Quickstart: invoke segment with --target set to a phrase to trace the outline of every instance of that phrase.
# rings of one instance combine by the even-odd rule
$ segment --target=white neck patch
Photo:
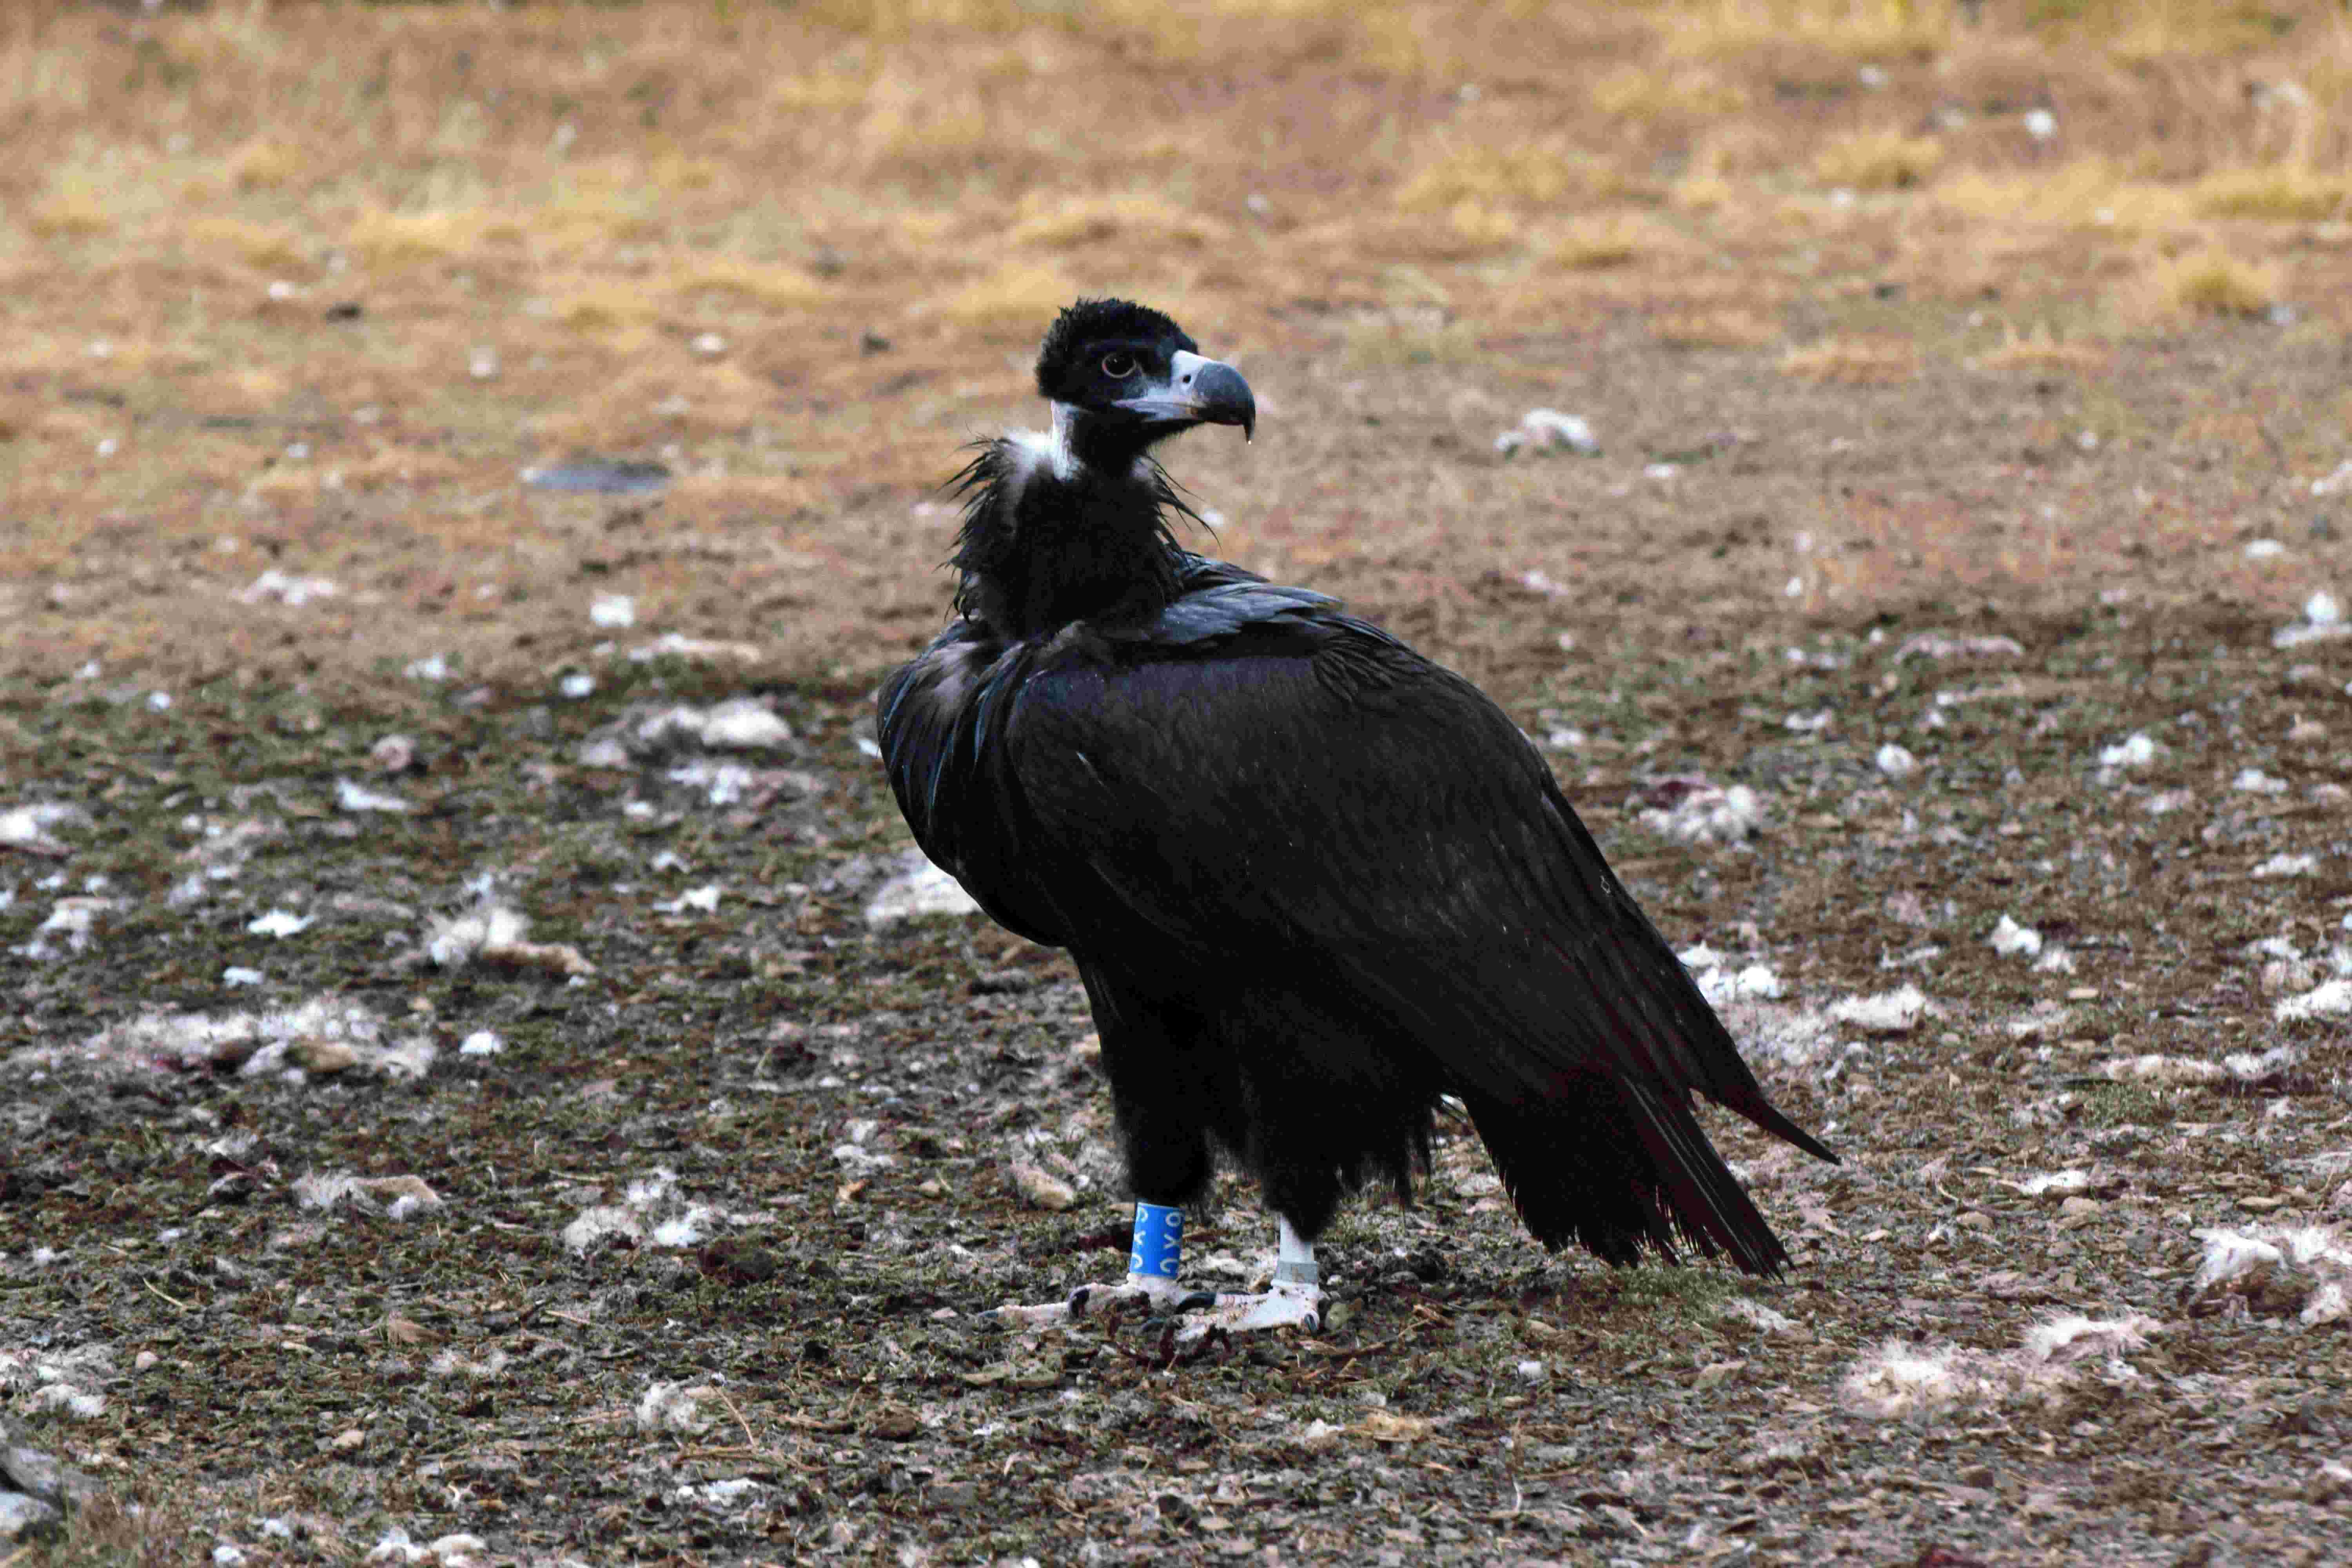
[[[1076,414],[1068,405],[1054,402],[1051,432],[1022,431],[1008,432],[1007,437],[1020,461],[1013,478],[1018,485],[1024,485],[1040,469],[1050,474],[1055,479],[1066,481],[1074,476],[1076,465],[1069,445],[1069,431]]]

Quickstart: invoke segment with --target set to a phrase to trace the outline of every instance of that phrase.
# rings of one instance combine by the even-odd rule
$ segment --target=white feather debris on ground
[[[705,1403],[715,1403],[718,1390],[710,1384],[656,1382],[649,1386],[635,1406],[635,1417],[638,1429],[650,1433],[677,1433],[695,1436],[709,1429],[717,1417],[703,1411]]]
[[[12,953],[37,962],[47,962],[83,952],[90,946],[100,917],[116,909],[118,900],[98,896],[74,896],[58,900],[46,920],[35,929],[30,941],[8,949]]]
[[[762,651],[754,644],[688,637],[674,631],[630,649],[626,657],[632,663],[646,663],[664,658],[675,658],[686,661],[713,663],[724,660],[746,664],[759,661]]]
[[[65,858],[72,851],[50,831],[64,825],[87,823],[89,815],[76,806],[55,803],[35,803],[0,810],[0,848],[47,858]]]
[[[274,908],[266,913],[247,922],[246,929],[248,933],[281,939],[298,934],[314,923],[315,917],[300,917],[286,910]]]
[[[374,789],[348,779],[338,778],[335,783],[336,803],[339,810],[351,814],[404,814],[411,809],[409,804],[397,795]]]
[[[1917,633],[1900,645],[1891,661],[1899,664],[1918,657],[1939,662],[1960,658],[2021,658],[2024,649],[2015,639],[2003,636],[1957,636],[1937,631]]]
[[[2251,874],[2256,879],[2306,877],[2314,874],[2318,867],[2317,856],[2309,853],[2294,854],[2283,852],[2273,856],[2253,868]]]
[[[1803,1326],[1795,1320],[1748,1297],[1733,1297],[1723,1301],[1717,1308],[1717,1317],[1745,1322],[1764,1332],[1777,1334],[1801,1333]]]
[[[2277,540],[2265,538],[2248,542],[2242,548],[2242,553],[2244,559],[2251,561],[2265,561],[2284,558],[2287,552],[2285,544]]]
[[[2118,743],[2103,748],[2097,754],[2096,763],[2100,769],[2112,772],[2142,769],[2153,764],[2164,748],[2143,731],[2136,731]]]
[[[91,1420],[104,1415],[107,1405],[105,1391],[117,1380],[112,1350],[102,1344],[89,1343],[67,1349],[0,1347],[0,1394],[9,1394],[20,1407]]]
[[[2242,770],[2232,778],[2232,789],[2238,792],[2268,795],[2282,795],[2287,793],[2290,786],[2284,779],[2267,774],[2256,767],[2248,767]]]
[[[599,595],[593,599],[590,608],[590,621],[597,627],[608,629],[622,629],[633,626],[636,621],[634,597],[623,595]]]
[[[445,1208],[445,1200],[422,1178],[413,1175],[362,1177],[344,1173],[310,1173],[296,1179],[290,1188],[299,1207],[326,1212],[345,1205],[358,1211],[400,1222]]]
[[[652,908],[658,913],[677,914],[715,912],[722,896],[722,889],[716,883],[685,890],[675,900],[657,902]]]
[[[526,916],[505,905],[486,904],[458,914],[435,920],[418,950],[424,960],[441,969],[457,969],[475,964],[540,971],[566,977],[593,976],[597,969],[571,944],[545,944],[528,940],[530,923]]]
[[[2323,1224],[2296,1226],[2211,1227],[2192,1232],[2203,1247],[2199,1269],[2181,1295],[2192,1317],[2242,1310],[2255,1315],[2292,1319],[2307,1327],[2336,1322],[2352,1314],[2352,1243],[2339,1226]]]
[[[1639,816],[1643,826],[1675,843],[1691,846],[1742,842],[1760,831],[1763,820],[1762,803],[1755,792],[1747,785],[1717,786],[1704,775],[1662,776],[1642,784],[1638,797],[1647,805]]]
[[[2163,1329],[2156,1320],[2136,1312],[2107,1320],[2073,1312],[2048,1318],[2026,1329],[2018,1350],[1994,1352],[1948,1344],[1889,1340],[1860,1357],[1839,1384],[1839,1399],[1851,1412],[1880,1419],[1926,1419],[2028,1399],[2053,1402],[2083,1376],[2094,1375],[2109,1384],[2130,1383],[2141,1375],[2125,1359]]]
[[[952,877],[929,862],[918,849],[901,858],[902,869],[881,885],[865,907],[864,919],[868,928],[877,928],[916,918],[930,916],[970,916],[980,912],[980,907]]]
[[[299,607],[312,600],[336,597],[341,591],[339,584],[322,577],[303,577],[288,574],[274,567],[264,571],[236,596],[247,604],[257,604],[267,601],[278,603],[290,607]]]
[[[2233,1081],[2250,1086],[2260,1086],[2301,1065],[2305,1054],[2298,1046],[2284,1045],[2264,1051],[2230,1053],[2221,1062],[2170,1054],[2152,1053],[2116,1058],[2100,1064],[2099,1074],[2109,1080],[2161,1086],[2209,1084]]]
[[[2005,911],[1987,940],[1997,954],[2005,957],[2034,957],[2042,951],[2043,940],[2040,931],[2018,923]]]
[[[2342,1019],[2352,1016],[2352,980],[2336,978],[2323,982],[2312,989],[2280,1000],[2273,1006],[2273,1018],[2282,1022]]]
[[[483,1538],[466,1532],[448,1533],[422,1543],[416,1542],[404,1528],[390,1526],[364,1559],[367,1563],[425,1564],[431,1568],[468,1568],[489,1560],[489,1550]]]
[[[2147,797],[2143,804],[2142,809],[2147,816],[2159,816],[2192,807],[2198,803],[2195,791],[2185,788],[2179,788],[2157,793]]]
[[[2286,648],[2315,641],[2330,640],[2352,635],[2352,624],[2346,621],[2342,605],[2332,593],[2321,589],[2311,595],[2303,606],[2302,619],[2276,630],[2272,638],[2273,647]]]
[[[1828,1010],[1830,1018],[1866,1033],[1888,1035],[1907,1033],[1916,1026],[1927,1005],[1926,996],[1916,984],[1906,984],[1889,992],[1870,995],[1843,998],[1832,1003]]]
[[[1885,742],[1877,749],[1874,761],[1878,771],[1891,781],[1900,782],[1908,779],[1917,773],[1920,765],[1916,755],[1906,748],[1893,742]]]
[[[1758,962],[1735,969],[1723,956],[1703,943],[1680,951],[1676,956],[1691,974],[1708,1002],[1719,1009],[1737,1001],[1777,1001],[1784,994],[1784,984],[1778,973],[1768,965]]]
[[[438,1051],[422,1033],[390,1038],[383,1018],[366,1005],[329,993],[315,995],[289,1007],[259,1012],[241,1011],[217,1015],[152,1010],[111,1026],[87,1038],[79,1048],[85,1058],[145,1067],[234,1071],[249,1078],[287,1071],[319,1077],[355,1068],[403,1082],[425,1078]]]
[[[618,1204],[597,1202],[586,1206],[560,1234],[566,1249],[582,1256],[610,1244],[628,1248],[646,1244],[673,1250],[701,1246],[727,1216],[712,1205],[691,1201],[678,1189],[677,1173],[666,1167],[656,1167],[650,1175],[628,1184]]]
[[[659,710],[638,720],[634,729],[640,742],[650,747],[686,742],[710,749],[775,750],[788,746],[793,738],[789,723],[764,704],[753,699],[732,699],[701,710],[683,705]]]
[[[2316,478],[2309,482],[2309,494],[2315,498],[2323,498],[2340,493],[2352,493],[2352,459],[2347,459],[2326,475]]]
[[[472,1032],[461,1043],[458,1047],[459,1055],[471,1058],[485,1058],[500,1054],[506,1049],[503,1038],[492,1030],[483,1029]]]
[[[1602,449],[1586,419],[1547,407],[1530,409],[1516,426],[1496,436],[1493,448],[1507,459],[1523,450],[1541,454],[1563,450],[1580,457],[1598,457]]]
[[[582,765],[619,769],[667,760],[690,749],[779,752],[792,747],[794,738],[789,723],[761,700],[741,697],[706,707],[675,703],[634,708],[590,734],[574,753]]]

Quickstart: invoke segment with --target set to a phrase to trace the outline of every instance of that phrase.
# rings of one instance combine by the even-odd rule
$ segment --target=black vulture
[[[983,442],[959,480],[966,504],[953,557],[956,619],[880,690],[880,739],[891,786],[921,848],[1006,928],[1070,952],[1087,992],[1139,1215],[1128,1280],[1012,1314],[1038,1321],[1116,1298],[1192,1310],[1232,1328],[1317,1323],[1321,1304],[1311,1245],[1349,1192],[1378,1182],[1408,1201],[1442,1096],[1459,1097],[1528,1229],[1551,1248],[1577,1241],[1613,1265],[1689,1247],[1766,1275],[1788,1256],[1693,1116],[1696,1090],[1814,1156],[1835,1157],[1769,1103],[1699,988],[1616,877],[1528,738],[1480,689],[1324,596],[1181,548],[1171,522],[1193,515],[1150,448],[1192,425],[1255,425],[1252,390],[1162,313],[1119,300],[1080,300],[1055,319],[1035,364],[1052,429]],[[1282,1225],[1273,1289],[1261,1298],[1194,1295],[1175,1281],[1182,1208],[1202,1198],[1220,1154],[1256,1179]]]

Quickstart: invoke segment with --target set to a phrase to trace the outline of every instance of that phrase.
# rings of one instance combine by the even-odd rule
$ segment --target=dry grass
[[[2261,315],[2283,298],[2285,271],[2280,263],[2250,261],[2217,247],[2204,246],[2178,256],[2156,258],[2140,281],[2141,300],[2156,313],[2247,316]]]
[[[1771,315],[1753,309],[1735,306],[1691,310],[1673,310],[1654,319],[1650,324],[1651,334],[1664,345],[1685,349],[1758,349],[1777,341],[1782,333],[1780,321]]]
[[[1919,351],[1909,340],[1891,337],[1834,337],[1788,351],[1778,363],[1781,374],[1805,381],[1849,385],[1886,385],[1910,381],[1919,374]]]
[[[2288,5],[2289,36],[2202,26],[2186,6],[1990,6],[1974,27],[1946,0],[1655,0],[1638,5],[1189,0],[1046,8],[1003,0],[834,0],[798,8],[662,3],[620,9],[218,5],[127,18],[107,9],[19,8],[0,24],[0,96],[13,155],[0,174],[0,315],[18,378],[0,392],[0,489],[42,528],[21,568],[58,571],[132,516],[197,555],[226,531],[302,537],[338,507],[430,507],[481,496],[503,530],[516,468],[553,449],[676,449],[679,471],[793,479],[797,507],[932,482],[956,438],[1018,410],[1023,345],[1081,288],[1180,302],[1203,342],[1345,368],[1441,364],[1506,385],[1545,383],[1555,350],[1625,321],[1663,345],[1772,356],[1804,322],[1789,376],[1871,381],[1914,373],[1887,322],[1855,315],[1878,281],[2036,319],[2043,303],[2113,298],[2116,336],[2179,332],[2201,312],[2259,310],[2285,282],[2243,223],[2294,220],[2295,301],[2331,324],[2352,299],[2352,248],[2326,238],[2344,213],[2352,28],[2324,4]],[[42,666],[140,641],[190,608],[163,593],[126,595],[106,615],[39,621],[11,650]],[[447,574],[404,535],[347,531],[355,574]],[[2032,145],[2015,116],[2044,91],[2064,109],[2061,142]],[[2079,345],[2026,335],[1977,363],[2069,362]],[[795,626],[811,648],[839,645],[845,609]],[[1916,199],[1824,204],[1821,184]],[[2165,64],[2118,69],[2110,46]]]
[[[1971,362],[1979,368],[2000,372],[2021,372],[2037,374],[2090,374],[2105,367],[2111,356],[2107,344],[2058,336],[2047,321],[2037,321],[2024,332],[2019,332],[2012,324],[2004,324],[2002,342]]]
[[[1867,193],[1906,189],[1926,184],[1944,160],[1943,142],[1933,137],[1916,137],[1887,130],[1842,136],[1822,148],[1813,160],[1813,174],[1823,184]]]
[[[816,305],[825,298],[825,285],[800,267],[783,263],[757,261],[722,256],[681,266],[667,279],[671,293],[682,297],[714,295],[730,298],[771,310],[794,310]]]
[[[2352,213],[2352,178],[2342,174],[2325,174],[2289,163],[2215,172],[2197,184],[2191,196],[2196,210],[2204,216],[2275,220],[2319,220],[2341,218]]]

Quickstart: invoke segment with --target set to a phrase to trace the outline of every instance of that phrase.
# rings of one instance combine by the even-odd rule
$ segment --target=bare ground
[[[1601,458],[1514,463],[1416,431],[1413,407],[1503,393],[1454,368],[1369,391],[1368,435],[1302,412],[1328,450],[1450,481],[1548,581],[1416,562],[1424,593],[1360,604],[1468,662],[1540,738],[1615,860],[1668,932],[1776,972],[1784,995],[1731,1006],[1771,1092],[1846,1157],[1820,1168],[1717,1123],[1798,1261],[1779,1281],[1549,1258],[1525,1240],[1458,1130],[1415,1209],[1357,1205],[1328,1238],[1335,1325],[1172,1366],[1142,1324],[1009,1338],[975,1314],[1117,1270],[1123,1225],[1081,994],[1063,960],[956,915],[868,923],[907,844],[862,739],[885,648],[857,651],[849,679],[583,649],[596,690],[413,679],[392,700],[258,672],[150,695],[114,675],[10,687],[0,719],[9,805],[45,804],[43,845],[0,858],[10,1005],[0,1025],[10,1152],[0,1184],[0,1355],[17,1439],[79,1466],[104,1492],[31,1561],[179,1560],[226,1542],[253,1562],[349,1561],[398,1537],[477,1561],[1708,1561],[2263,1562],[2340,1560],[2352,1349],[2343,1321],[2302,1323],[2311,1280],[2191,1301],[2202,1229],[2352,1220],[2345,1025],[2275,1016],[2331,976],[2346,909],[2346,640],[2273,641],[2336,552],[2343,504],[2266,472],[2263,448],[2046,438],[2085,426],[2046,391],[1960,380],[1819,393],[1653,348],[1610,361],[1633,430]],[[1790,540],[1786,496],[1886,518],[1954,494],[2032,528],[2034,495],[2067,497],[2053,549],[2141,517],[2234,510],[2239,529],[2113,576],[2019,574],[1843,613],[1822,590],[1842,560],[1903,584],[1881,552],[2002,548],[2000,523]],[[1766,820],[1746,843],[1679,845],[1643,823],[1647,780],[1696,773],[1759,791]],[[2281,406],[2326,384],[2339,357],[2234,327],[2177,349]],[[1266,1219],[1229,1185],[1192,1255],[1244,1281],[1270,1262]],[[791,728],[731,752],[646,719],[747,696]],[[2154,1319],[2139,1348],[2036,1357],[2027,1331],[2062,1313]],[[1926,1008],[1896,1033],[1825,1019],[1824,1006],[1912,983]],[[2131,428],[2175,427],[2179,379],[2145,375],[2106,391]],[[535,922],[503,961],[455,917],[497,904]],[[1987,945],[2003,914],[2072,956],[2069,973]],[[1744,431],[1670,457],[1666,428]],[[1555,487],[1557,512],[1475,499]],[[2136,731],[2154,743],[2139,765],[2099,762]],[[273,908],[310,924],[278,937],[250,929]],[[1875,758],[1892,742],[1920,764],[1898,781]],[[299,640],[303,606],[254,607]],[[1200,441],[1178,456],[1247,478]]]

